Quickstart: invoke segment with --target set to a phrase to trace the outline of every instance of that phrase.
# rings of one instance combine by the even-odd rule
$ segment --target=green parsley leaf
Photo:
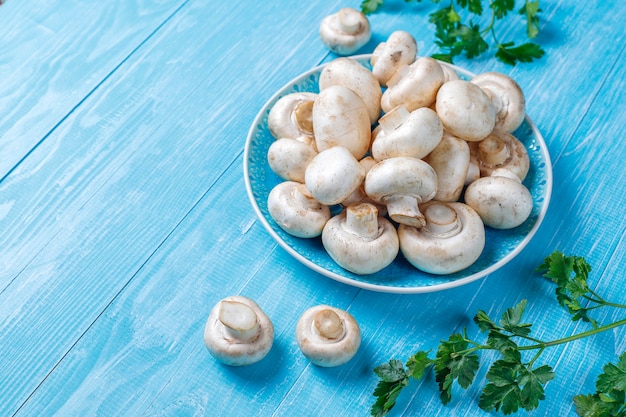
[[[428,357],[429,352],[423,351],[419,351],[413,355],[409,358],[406,365],[409,373],[413,378],[418,380],[422,378],[427,368],[433,365],[434,361]]]
[[[468,342],[461,334],[454,334],[446,341],[442,341],[439,347],[434,363],[436,380],[439,384],[440,396],[443,404],[447,404],[451,399],[452,383],[456,380],[459,385],[466,390],[472,382],[479,367],[479,358],[475,353],[468,349]]]
[[[581,394],[574,397],[574,402],[577,414],[583,417],[626,417],[626,351],[619,356],[617,364],[608,363],[603,368],[603,373],[598,376],[596,383],[596,393],[587,395]]]
[[[376,398],[376,400],[371,409],[371,416],[380,417],[387,415],[396,402],[398,396],[403,388],[409,384],[409,375],[406,371],[402,362],[398,360],[392,359],[389,362],[374,368],[374,372],[380,379],[373,393]]]
[[[527,304],[527,300],[523,300],[515,306],[506,310],[501,319],[500,324],[504,330],[509,332],[515,335],[521,336],[525,336],[530,334],[530,329],[531,325],[529,324],[520,323],[523,314]]]
[[[457,3],[462,7],[467,9],[472,13],[481,16],[483,12],[482,0],[457,0]]]
[[[490,7],[492,10],[496,19],[500,19],[504,18],[507,14],[515,8],[515,0],[495,0],[490,3]]]
[[[538,13],[541,11],[539,3],[539,0],[532,1],[526,0],[523,7],[519,10],[519,14],[525,15],[527,23],[526,30],[528,38],[533,39],[538,35],[539,31],[539,20]]]
[[[360,8],[362,13],[367,15],[373,13],[379,9],[382,5],[383,4],[383,0],[363,0],[360,5]]]
[[[543,49],[537,44],[529,42],[515,47],[513,42],[503,44],[500,44],[496,53],[496,57],[506,64],[514,65],[518,62],[531,62],[535,59],[541,58],[545,53]]]

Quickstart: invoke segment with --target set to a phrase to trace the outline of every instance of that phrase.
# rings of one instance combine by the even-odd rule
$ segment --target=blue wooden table
[[[590,282],[597,291],[616,301],[626,300],[626,220],[625,82],[626,8],[621,0],[574,2],[543,0],[540,42],[547,54],[537,62],[510,67],[487,56],[455,62],[472,72],[499,71],[515,77],[527,95],[527,111],[544,136],[553,163],[554,187],[548,215],[530,244],[511,262],[488,277],[451,290],[409,295],[369,291],[340,283],[307,269],[281,248],[260,224],[246,194],[242,165],[246,135],[259,109],[285,83],[314,66],[337,58],[318,39],[320,19],[344,6],[359,8],[359,1],[237,1],[168,0],[60,1],[12,0],[0,5],[0,374],[0,416],[136,416],[140,415],[273,416],[368,416],[377,379],[371,369],[393,357],[404,360],[417,350],[435,349],[439,341],[467,326],[470,337],[481,337],[471,318],[481,308],[496,317],[523,298],[529,300],[526,320],[533,323],[538,338],[555,339],[588,329],[585,323],[573,323],[554,300],[552,284],[533,271],[552,250],[584,256],[593,267]],[[235,368],[219,364],[203,344],[203,328],[212,305],[228,295],[244,295],[257,301],[275,323],[275,343],[268,356],[256,365]],[[557,377],[546,386],[546,399],[533,415],[574,416],[573,395],[595,391],[595,380],[604,364],[626,350],[626,329],[618,328],[597,336],[547,350],[542,359],[553,366]],[[361,325],[362,345],[355,359],[337,368],[314,367],[299,351],[293,330],[302,311],[316,304],[329,304],[349,311]],[[420,56],[436,52],[432,27],[427,20],[433,4],[386,0],[384,7],[370,17],[373,39],[358,52],[369,53],[394,30],[408,30],[418,41]],[[452,403],[442,407],[432,373],[403,392],[392,416],[483,416],[478,404],[482,383],[454,391]],[[596,317],[601,323],[623,318],[624,312],[605,310]],[[506,35],[522,40],[512,26],[504,29]],[[487,359],[481,361],[480,377],[486,372]]]

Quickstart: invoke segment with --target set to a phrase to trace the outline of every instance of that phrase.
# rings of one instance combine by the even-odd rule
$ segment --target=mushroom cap
[[[456,80],[460,79],[459,75],[455,69],[454,70],[453,66],[445,62],[440,61],[440,64],[444,73],[444,82],[447,82],[452,80]]]
[[[321,235],[324,226],[331,216],[330,210],[328,206],[321,203],[313,197],[305,185],[298,182],[290,181],[286,181],[278,184],[271,190],[268,196],[268,210],[271,216],[278,225],[286,232],[294,236],[304,238],[313,238]]]
[[[434,103],[439,89],[444,83],[444,74],[440,64],[434,59],[427,57],[419,57],[412,64],[400,68],[390,80],[386,83],[388,87],[382,95],[381,104],[383,111],[388,112],[395,107],[402,105],[411,111],[421,107],[429,107]]]
[[[370,124],[374,124],[380,116],[381,112],[381,107],[380,102],[382,95],[381,87],[378,81],[374,76],[372,72],[355,60],[350,58],[337,58],[326,65],[320,75],[318,83],[321,91],[333,85],[341,85],[357,93],[362,99],[367,109],[370,120]]]
[[[320,23],[319,32],[322,42],[332,51],[339,55],[351,55],[367,43],[371,37],[371,31],[369,21],[364,14],[353,8],[346,7],[339,10],[337,13],[326,16]]]
[[[423,217],[419,211],[418,204],[432,199],[436,193],[437,181],[437,176],[433,168],[422,160],[410,157],[395,157],[380,161],[366,174],[364,189],[367,195],[375,201],[387,206],[388,214],[395,222],[418,226],[423,225]]]
[[[525,178],[530,168],[530,161],[527,149],[522,142],[510,133],[496,129],[482,141],[470,144],[470,151],[474,156],[480,170],[480,176],[490,176],[494,170],[500,169],[504,168],[516,174],[522,182]]]
[[[314,134],[318,151],[320,152],[336,146],[341,146],[348,149],[357,160],[365,156],[369,148],[371,137],[371,125],[368,111],[364,101],[359,95],[350,89],[341,85],[333,85],[326,88],[319,93],[314,105],[312,113]]]
[[[372,66],[372,73],[379,82],[381,86],[386,86],[389,79],[402,67],[412,64],[417,58],[418,47],[415,38],[409,33],[405,31],[400,30],[392,32],[387,40],[378,44],[374,50],[370,62]]]
[[[530,215],[533,205],[532,197],[529,191],[513,173],[507,177],[497,173],[497,176],[482,177],[472,182],[467,188],[464,195],[465,202],[479,214],[485,225],[498,229],[510,229],[521,225]]]
[[[443,136],[443,126],[435,111],[425,107],[417,109],[409,113],[403,106],[398,106],[383,116],[380,121],[382,128],[376,135],[371,145],[372,156],[378,161],[394,157],[403,156],[412,157],[420,159],[424,157],[437,147]]]
[[[279,98],[269,111],[268,118],[268,127],[271,133],[276,139],[285,138],[290,138],[294,139],[301,136],[313,136],[312,113],[313,104],[317,96],[317,93],[307,92],[295,92]]]
[[[454,135],[467,141],[479,141],[485,138],[493,131],[495,123],[495,109],[490,98],[476,85],[464,80],[451,80],[442,85],[437,94],[436,101],[436,111],[442,121],[444,128]]]
[[[322,242],[324,247],[333,260],[344,269],[359,275],[371,274],[380,271],[392,263],[398,254],[399,248],[397,233],[393,225],[386,218],[378,216],[378,211],[374,205],[367,203],[362,203],[350,206],[327,222],[322,233]]]
[[[365,177],[365,169],[351,153],[348,149],[340,146],[337,146],[324,150],[314,157],[305,170],[305,183],[312,196],[322,204],[331,205],[340,203],[354,192],[362,183]]]
[[[360,346],[361,342],[360,328],[352,315],[345,311],[328,305],[317,305],[306,310],[301,316],[296,326],[296,340],[304,356],[316,365],[323,367],[331,367],[343,365],[353,358]],[[323,336],[326,335],[336,336],[329,338]]]
[[[442,139],[436,148],[429,154],[424,159],[435,171],[437,175],[437,191],[434,197],[435,200],[446,202],[458,201],[462,194],[470,164],[470,149],[467,142],[454,136],[447,132],[444,132]]]
[[[270,145],[267,155],[268,163],[271,170],[284,180],[296,181],[302,183],[304,182],[304,175],[306,167],[317,154],[311,143],[305,139],[307,137],[295,138],[297,139],[282,138],[275,141]]]
[[[444,203],[432,200],[422,205],[421,209],[427,220],[426,226],[420,229],[405,225],[399,225],[398,232],[401,251],[404,256],[413,266],[425,272],[440,275],[454,273],[469,267],[480,257],[485,245],[485,232],[483,223],[480,217],[471,207],[459,202]],[[437,229],[450,222],[453,217],[455,222],[454,228],[440,233]]]
[[[478,85],[491,99],[496,111],[496,118],[495,127],[508,132],[513,132],[521,125],[526,115],[525,106],[525,97],[521,88],[515,80],[504,74],[496,72],[486,72],[473,77],[470,81],[474,84]]]
[[[269,318],[253,300],[242,296],[229,296],[217,303],[212,309],[207,320],[204,331],[204,342],[211,355],[225,364],[233,366],[240,366],[249,365],[257,362],[267,355],[273,345],[274,333],[273,324]],[[228,303],[238,303],[240,311],[248,315],[252,312],[256,317],[256,333],[248,340],[238,340],[220,318],[222,307]],[[234,321],[241,320],[235,317]]]

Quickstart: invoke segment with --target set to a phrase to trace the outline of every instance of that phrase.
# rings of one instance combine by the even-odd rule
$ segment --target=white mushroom
[[[387,206],[388,214],[395,222],[423,228],[425,222],[424,216],[419,209],[418,204],[431,200],[436,193],[437,177],[432,167],[422,160],[410,157],[394,157],[379,162],[367,173],[364,187],[366,194],[375,201]]]
[[[339,85],[334,85],[326,88],[319,93],[314,105],[312,113],[313,121],[313,129],[315,137],[317,150],[321,152],[335,146],[341,146],[349,150],[358,161],[367,153],[371,138],[371,126],[367,108],[363,100],[358,94],[346,87]]]
[[[373,52],[370,61],[372,68],[372,72],[379,82],[381,86],[386,86],[388,81],[400,68],[410,65],[416,60],[418,49],[416,41],[412,35],[405,31],[398,30],[390,34],[387,41],[379,43]]]
[[[386,206],[381,204],[377,203],[373,200],[365,193],[364,186],[364,181],[353,193],[340,203],[345,207],[360,203],[369,203],[374,205],[378,210],[379,216],[385,216],[387,212]],[[378,162],[370,156],[366,156],[359,161],[359,163],[364,169],[365,175]]]
[[[282,97],[272,106],[268,115],[268,128],[275,139],[286,138],[290,138],[294,139],[301,136],[313,136],[312,110],[317,94],[309,92],[295,92]]]
[[[383,111],[388,112],[395,107],[402,105],[411,111],[421,107],[429,107],[434,103],[439,89],[444,83],[444,74],[440,64],[434,59],[427,57],[420,57],[410,65],[400,68],[395,74],[387,83],[388,88],[384,92],[381,100],[381,104]]]
[[[470,166],[470,150],[467,142],[454,136],[447,132],[444,132],[442,140],[434,150],[423,159],[426,162],[434,169],[437,175],[437,191],[433,199],[444,202],[451,202],[460,200]]]
[[[442,138],[443,128],[441,121],[434,111],[425,107],[409,112],[405,107],[401,105],[382,116],[379,122],[379,127],[371,146],[372,156],[378,161],[392,157],[405,156],[421,159],[437,147]]]
[[[477,143],[472,143],[470,147],[473,155],[472,156],[479,168],[481,176],[489,176],[495,169],[506,169],[516,174],[522,182],[525,178],[530,168],[530,159],[526,148],[523,143],[510,133],[503,131],[494,130],[488,137]]]
[[[285,180],[295,181],[303,183],[305,170],[308,165],[317,154],[314,148],[314,143],[310,137],[304,136],[294,139],[282,138],[275,141],[269,146],[267,157],[270,169],[280,177]]]
[[[522,183],[517,175],[505,169],[501,169],[493,171],[491,176],[479,178],[468,186],[464,194],[464,201],[479,214],[485,225],[498,229],[510,229],[521,225],[530,215],[533,205],[532,197],[529,191]]]
[[[442,121],[444,128],[457,137],[469,141],[479,141],[485,138],[493,131],[495,123],[495,110],[490,98],[476,85],[464,80],[451,80],[442,85],[437,94],[436,101],[436,111]]]
[[[326,305],[320,305],[307,309],[301,316],[296,327],[296,340],[304,356],[316,365],[323,367],[333,367],[343,365],[353,358],[361,345],[361,338],[359,326],[353,316],[343,310]]]
[[[275,222],[286,232],[294,236],[304,238],[312,238],[321,235],[324,226],[331,216],[330,210],[328,206],[321,203],[314,198],[304,184],[292,181],[285,181],[276,185],[269,193],[267,202],[269,214]]]
[[[322,235],[322,242],[324,247],[333,260],[344,269],[359,275],[371,274],[380,271],[392,263],[399,251],[399,243],[395,228],[389,221],[378,215],[378,210],[374,205],[367,203],[348,206],[345,210],[333,217],[326,223]]]
[[[525,117],[525,97],[522,90],[515,80],[504,74],[496,72],[486,72],[476,76],[471,79],[472,83],[478,85],[491,99],[496,111],[496,128],[509,132],[515,131],[522,123]]]
[[[259,361],[271,350],[274,337],[274,329],[270,319],[253,300],[242,296],[231,296],[225,298],[215,305],[209,315],[204,332],[204,341],[210,353],[218,360],[228,365],[237,366],[249,365]]]
[[[366,16],[362,13],[352,8],[347,7],[339,10],[337,13],[326,16],[320,23],[319,32],[322,42],[332,51],[339,55],[351,55],[367,43],[371,37],[371,31],[369,22]]]
[[[310,162],[305,171],[305,183],[314,198],[321,203],[328,205],[339,204],[353,193],[362,183],[365,177],[365,170],[354,157],[346,148],[340,146],[336,146],[322,151]]]
[[[380,116],[381,112],[381,106],[380,102],[382,95],[381,87],[378,81],[374,76],[372,72],[355,60],[350,58],[337,58],[326,65],[322,71],[318,82],[320,91],[334,85],[341,85],[348,88],[358,94],[362,99],[367,109],[370,120],[370,124],[374,124]]]
[[[460,78],[456,70],[449,64],[440,61],[440,64],[444,73],[444,82],[447,82],[452,80],[456,80],[460,79]]]
[[[421,206],[427,224],[421,229],[404,225],[399,226],[398,233],[401,251],[405,258],[415,267],[425,272],[441,275],[454,273],[469,267],[478,259],[485,246],[485,233],[484,226],[479,216],[473,209],[466,205],[458,202],[445,203],[432,200]]]

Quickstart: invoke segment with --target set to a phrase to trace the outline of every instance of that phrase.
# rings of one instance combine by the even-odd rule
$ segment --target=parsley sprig
[[[377,398],[371,409],[371,415],[380,417],[387,415],[394,406],[399,395],[412,379],[419,380],[432,368],[439,389],[441,402],[445,405],[451,401],[454,382],[465,390],[474,382],[480,363],[479,352],[492,350],[499,358],[492,362],[486,374],[486,382],[478,403],[480,409],[510,414],[522,409],[529,411],[534,410],[545,397],[544,386],[556,376],[550,365],[537,363],[545,349],[591,336],[626,324],[626,318],[603,326],[589,316],[590,312],[601,307],[626,309],[626,305],[607,301],[590,288],[587,281],[591,267],[582,257],[568,256],[555,250],[536,270],[556,284],[556,296],[558,303],[568,311],[573,321],[590,322],[592,329],[553,341],[544,341],[531,336],[532,324],[522,321],[528,302],[523,300],[503,313],[499,320],[493,320],[485,311],[479,310],[473,320],[482,334],[487,334],[486,340],[482,342],[472,340],[465,329],[460,333],[452,334],[447,340],[441,341],[433,358],[430,351],[419,351],[410,357],[405,364],[395,358],[373,369],[379,380],[373,394]],[[626,352],[620,356],[618,364],[607,364],[602,375],[598,378],[596,394],[577,395],[574,399],[578,415],[586,417],[626,416],[625,394],[626,390]]]
[[[476,58],[489,50],[491,46],[486,39],[490,38],[497,59],[509,65],[514,65],[519,62],[530,62],[541,57],[546,53],[538,44],[532,41],[539,33],[540,26],[539,15],[541,11],[539,0],[523,0],[521,7],[516,6],[516,0],[488,0],[486,8],[481,0],[449,0],[448,4],[429,14],[429,22],[435,26],[435,44],[439,47],[441,52],[432,55],[433,58],[452,63],[455,57],[463,54],[470,59]],[[498,37],[497,26],[503,22],[508,15],[516,10],[525,22],[525,33],[529,41],[518,45],[513,41],[503,41]],[[383,5],[383,0],[362,0],[361,5],[361,11],[365,14],[372,14]],[[443,3],[443,0],[431,0],[437,4]],[[486,9],[489,13],[486,20],[483,16]]]

